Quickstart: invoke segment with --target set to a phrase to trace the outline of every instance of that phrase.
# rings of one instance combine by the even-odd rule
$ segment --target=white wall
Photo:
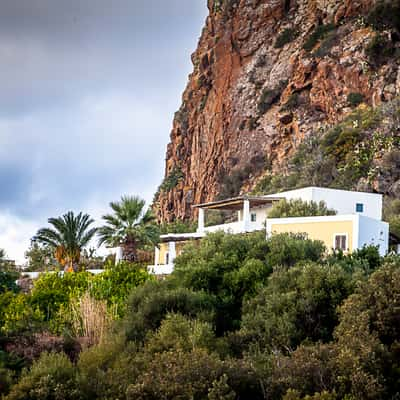
[[[360,248],[367,245],[379,246],[379,253],[383,256],[388,252],[389,246],[389,224],[385,222],[375,220],[364,216],[359,216],[359,223],[358,246]]]
[[[336,210],[339,215],[352,214],[360,214],[374,219],[381,220],[382,218],[382,195],[371,193],[350,191],[324,188],[314,187],[308,187],[306,188],[269,195],[266,197],[283,197],[289,200],[299,198],[305,201],[313,201],[317,202],[324,201],[328,207]],[[364,209],[363,213],[356,213],[356,203],[361,203],[364,205]]]
[[[268,204],[268,206],[263,206],[251,209],[250,211],[250,215],[252,214],[256,214],[256,221],[254,222],[250,222],[250,226],[252,227],[252,230],[263,230],[265,227],[265,225],[267,217],[267,213],[270,209],[271,208]]]

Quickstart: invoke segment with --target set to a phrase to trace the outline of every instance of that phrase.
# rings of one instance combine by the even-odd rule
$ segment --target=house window
[[[251,213],[251,222],[256,222],[256,213]]]
[[[343,251],[347,250],[348,246],[347,245],[347,235],[345,234],[339,234],[335,235],[334,245],[334,249],[337,250],[343,250]]]
[[[356,212],[361,213],[365,212],[364,211],[364,204],[360,203],[357,203],[356,206]]]
[[[165,255],[165,265],[169,265],[169,254],[168,251]]]

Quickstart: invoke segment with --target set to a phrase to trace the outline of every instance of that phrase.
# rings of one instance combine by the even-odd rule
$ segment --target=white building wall
[[[389,248],[389,224],[385,222],[380,221],[370,218],[364,216],[359,216],[358,249],[368,245],[379,246],[379,253],[383,256],[388,252]]]
[[[270,209],[269,205],[266,207],[262,207],[251,209],[250,214],[256,214],[256,221],[251,223],[254,228],[254,230],[263,230],[265,227],[265,225],[267,217],[267,213]]]
[[[313,201],[317,202],[324,201],[328,207],[336,210],[339,215],[352,214],[358,214],[379,220],[382,220],[382,195],[371,193],[350,191],[315,187],[306,187],[308,188],[299,189],[275,194],[266,196],[267,197],[283,197],[288,200],[301,198],[304,201]],[[356,206],[357,202],[363,204],[364,210],[362,213],[356,213]]]

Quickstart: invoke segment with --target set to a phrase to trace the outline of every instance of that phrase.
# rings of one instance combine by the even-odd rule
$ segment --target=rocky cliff
[[[400,9],[398,1],[380,2],[373,0],[208,0],[209,13],[196,51],[192,56],[194,69],[183,95],[182,105],[175,117],[166,156],[165,178],[156,196],[154,206],[160,221],[194,218],[193,204],[252,190],[269,175],[285,174],[289,164],[302,142],[344,120],[358,109],[371,110],[383,103],[393,101],[400,93],[399,44],[399,21]],[[356,146],[355,140],[350,140],[347,145]]]

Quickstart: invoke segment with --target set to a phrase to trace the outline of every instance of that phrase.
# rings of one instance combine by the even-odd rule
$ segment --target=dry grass
[[[112,322],[116,316],[116,309],[109,310],[105,301],[97,300],[92,297],[87,291],[81,298],[71,304],[71,314],[72,330],[75,337],[80,339],[80,341],[83,347],[89,347],[102,342],[106,337]]]

